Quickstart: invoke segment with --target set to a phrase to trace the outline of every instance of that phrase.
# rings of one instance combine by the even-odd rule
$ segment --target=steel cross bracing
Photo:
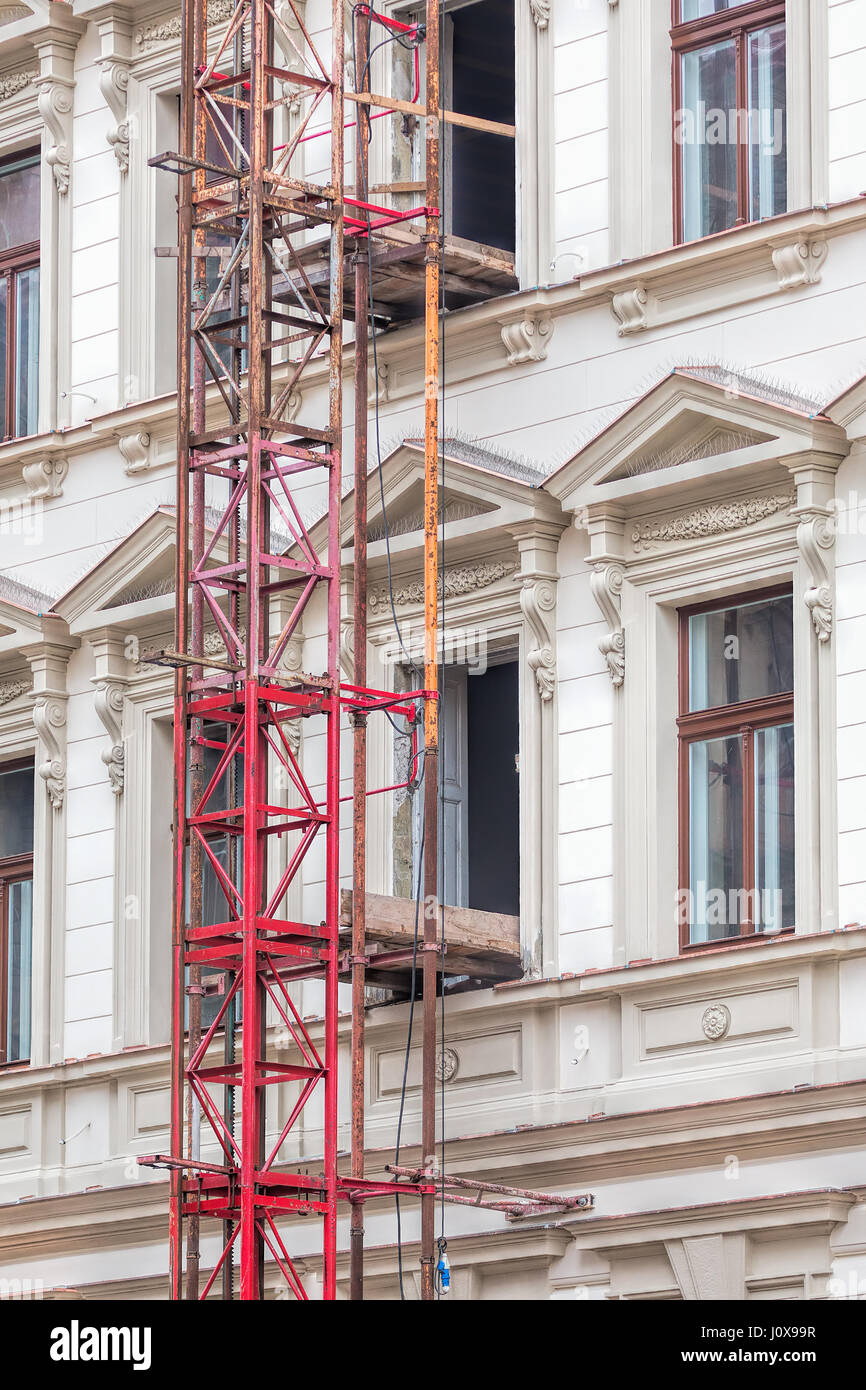
[[[296,1298],[308,1297],[278,1224],[290,1213],[318,1213],[322,1217],[323,1296],[335,1298],[337,1202],[394,1192],[394,1184],[339,1178],[337,1170],[337,1025],[341,712],[389,708],[416,724],[413,698],[340,685],[340,545],[344,219],[343,0],[333,0],[328,55],[319,52],[292,0],[276,11],[267,0],[240,0],[216,41],[208,32],[206,0],[186,0],[183,10],[180,149],[150,161],[179,175],[178,438],[176,645],[153,659],[175,666],[175,886],[173,944],[171,1155],[148,1160],[171,1170],[171,1296],[182,1297],[186,1225],[186,1296],[206,1298],[220,1275],[228,1298],[237,1268],[240,1299],[261,1298],[265,1258],[273,1259]],[[307,608],[322,590],[327,614],[326,668],[291,681],[282,662]],[[297,922],[287,913],[287,894],[313,844],[325,839],[324,906],[320,922]],[[314,424],[291,417],[309,363],[324,353],[329,357],[328,417]],[[293,734],[301,717],[323,726],[326,755],[324,789],[309,785]],[[323,1035],[315,1044],[290,993],[291,982],[311,976],[323,980]],[[301,1169],[295,1129],[314,1094],[324,1150],[314,1174]],[[328,520],[325,544],[314,543],[295,497],[297,486],[318,480]],[[327,288],[314,290],[301,264],[297,246],[309,236],[327,239],[330,269]],[[314,119],[329,125],[318,183],[305,174],[304,136]],[[201,1025],[202,970],[225,972],[226,990],[209,1028]],[[200,1232],[222,1231],[221,1248],[202,1287],[198,1278]],[[202,920],[202,874],[206,868],[218,886],[222,905],[217,923]],[[291,1041],[291,1062],[267,1055],[267,1011]],[[290,843],[281,871],[268,876],[269,845],[278,836]],[[274,148],[275,116],[291,103],[295,114],[282,147]],[[204,654],[205,623],[220,636],[226,655]],[[428,1183],[413,1181],[407,1192],[433,1192]]]

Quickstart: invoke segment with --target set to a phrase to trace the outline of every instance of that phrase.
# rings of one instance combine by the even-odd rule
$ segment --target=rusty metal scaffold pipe
[[[436,950],[439,920],[438,899],[438,755],[439,733],[438,683],[438,564],[439,426],[438,422],[441,230],[440,226],[439,47],[439,0],[426,0],[425,143],[426,222],[425,227],[425,393],[424,538],[425,689],[428,693],[425,705],[424,804],[424,909],[422,1090],[421,1145],[425,1169],[431,1166],[435,1158],[436,1034],[436,984],[438,964]],[[435,1195],[428,1193],[421,1197],[421,1299],[428,1302],[434,1299],[434,1245]]]
[[[365,1112],[365,1025],[367,725],[367,712],[358,709],[353,715],[353,873],[352,960],[351,1131],[351,1177],[364,1178]],[[354,489],[353,683],[364,688],[367,682],[367,607],[368,321],[371,248],[369,235],[363,242],[357,238],[354,260],[355,286],[354,424],[355,428]],[[364,1218],[362,1202],[352,1202],[350,1214],[350,1297],[354,1302],[363,1299]],[[359,108],[355,131],[355,184],[357,196],[367,201],[369,158],[369,122],[366,110]],[[370,42],[370,14],[360,10],[353,15],[356,82],[360,81],[366,91],[369,84],[368,61]]]

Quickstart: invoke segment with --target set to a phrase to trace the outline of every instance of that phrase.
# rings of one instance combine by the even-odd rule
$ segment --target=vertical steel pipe
[[[365,1013],[367,714],[356,710],[353,731],[353,857],[351,1120],[351,1176],[364,1178],[365,1110]],[[354,489],[353,684],[364,687],[367,683],[367,618],[368,318],[371,248],[370,237],[356,239],[354,311],[355,329],[354,382]],[[355,1301],[363,1299],[364,1204],[353,1202],[350,1214],[350,1298]],[[358,106],[355,141],[355,197],[368,202],[370,125],[367,110]],[[367,91],[370,87],[368,69],[370,22],[367,12],[354,11],[356,88]]]
[[[422,1097],[421,1144],[425,1169],[435,1159],[436,1031],[436,1001],[438,913],[438,558],[438,438],[440,227],[440,165],[439,0],[426,0],[426,75],[425,164],[426,205],[425,244],[425,429],[424,554],[425,671],[424,842],[424,891]],[[433,1262],[435,1198],[431,1192],[421,1197],[421,1297],[425,1302],[434,1298]]]

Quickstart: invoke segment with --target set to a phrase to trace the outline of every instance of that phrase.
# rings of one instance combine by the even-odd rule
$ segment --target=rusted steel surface
[[[367,713],[356,710],[353,719],[353,899],[355,906],[352,917],[351,1172],[353,1178],[364,1178],[365,1116],[365,1009],[366,889]],[[356,248],[355,295],[354,414],[355,438],[354,477],[353,684],[365,688],[367,681],[367,442],[368,320],[370,265],[370,240]],[[364,1219],[362,1203],[352,1202],[350,1216],[350,1300],[359,1301],[363,1298]],[[369,161],[369,123],[365,112],[359,110],[355,134],[355,185],[360,195],[366,199]],[[353,15],[356,81],[367,82],[370,27],[369,15],[359,11]]]
[[[426,82],[425,169],[427,214],[425,229],[425,391],[424,576],[425,648],[424,684],[430,694],[425,704],[424,809],[424,944],[423,967],[422,1114],[421,1137],[425,1166],[432,1163],[435,1149],[436,1053],[436,985],[438,960],[432,949],[438,937],[438,652],[438,547],[439,445],[438,434],[440,229],[439,208],[440,160],[439,117],[439,0],[426,0]],[[435,1196],[426,1193],[421,1199],[421,1300],[434,1300],[434,1244]]]

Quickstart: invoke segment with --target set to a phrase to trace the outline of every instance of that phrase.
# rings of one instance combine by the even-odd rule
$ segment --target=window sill
[[[627,336],[742,303],[818,283],[828,251],[828,240],[866,224],[866,194],[844,202],[807,208],[750,223],[582,275],[578,282],[582,297],[611,297],[611,311],[619,326],[619,336]]]
[[[736,949],[752,946],[756,944],[772,942],[785,937],[793,937],[795,933],[795,927],[789,927],[776,932],[752,932],[729,938],[704,942],[684,942],[681,946],[681,952],[682,956],[703,953],[709,950],[715,951]]]

